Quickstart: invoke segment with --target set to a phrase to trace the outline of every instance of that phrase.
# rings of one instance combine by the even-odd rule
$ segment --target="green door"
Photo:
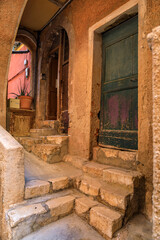
[[[124,22],[103,34],[102,49],[102,59],[102,78],[101,101],[100,122],[99,145],[110,145],[121,148],[130,149],[137,149],[138,145],[138,16],[136,16]]]

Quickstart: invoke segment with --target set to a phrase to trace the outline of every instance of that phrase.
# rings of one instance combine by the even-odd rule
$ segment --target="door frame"
[[[89,142],[90,150],[90,157],[92,156],[93,148],[93,147],[97,146],[97,140],[100,122],[98,116],[97,116],[100,110],[101,96],[101,82],[102,60],[102,33],[105,32],[110,29],[122,22],[132,17],[137,14],[138,14],[138,0],[131,0],[126,3],[98,22],[89,28],[89,32],[88,33],[89,37],[88,56],[88,76],[87,87],[89,94],[90,92],[89,98],[90,96],[90,106],[89,106],[91,114],[90,125],[90,139],[89,137],[90,144]]]

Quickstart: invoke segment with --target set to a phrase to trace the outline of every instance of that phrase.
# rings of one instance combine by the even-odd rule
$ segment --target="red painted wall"
[[[9,71],[8,78],[8,100],[9,98],[13,98],[17,97],[13,94],[10,93],[14,93],[19,94],[18,89],[21,85],[23,88],[24,84],[27,86],[27,90],[30,91],[31,72],[31,52],[24,54],[12,54],[11,58]],[[25,70],[28,66],[29,68],[29,76],[27,79],[25,75]],[[25,46],[24,46],[19,50],[22,51],[27,50],[29,49]],[[26,65],[24,65],[24,60],[26,59],[28,60],[28,64]]]

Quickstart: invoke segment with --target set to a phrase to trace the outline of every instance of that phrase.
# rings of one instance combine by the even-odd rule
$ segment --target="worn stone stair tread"
[[[95,206],[99,205],[100,203],[89,198],[90,197],[82,196],[84,197],[77,198],[75,201],[75,210],[77,214],[78,215],[82,217],[88,218],[86,217],[88,217],[87,214],[88,214],[90,209]]]
[[[18,240],[22,239],[25,236],[34,231],[42,226],[44,226],[51,222],[56,221],[58,218],[63,217],[71,213],[74,208],[74,205],[75,197],[71,195],[67,195],[61,197],[48,200],[44,202],[32,204],[28,204],[23,206],[18,206],[8,211],[7,214],[9,221],[10,227],[10,231],[12,235],[11,239]]]
[[[59,144],[66,143],[67,145],[68,137],[67,135],[51,135],[49,136],[40,136],[39,138],[43,143],[50,144]]]
[[[125,186],[126,185],[121,185],[117,184],[104,182],[102,179],[89,176],[90,175],[84,175],[78,178],[77,179],[77,187],[80,191],[89,196],[96,197],[100,198],[102,201],[111,206],[115,208],[119,209],[123,211],[126,210],[128,204],[133,193],[133,189],[130,189]]]
[[[90,225],[97,229],[104,237],[107,237],[112,238],[115,232],[121,228],[122,227],[122,223],[123,217],[120,213],[109,208],[101,206],[94,206],[90,211]]]
[[[105,169],[103,172],[103,180],[112,183],[117,183],[125,185],[132,188],[138,185],[139,183],[139,179],[141,178],[141,174],[140,173],[136,171],[132,171],[124,169],[112,168],[108,169]]]
[[[102,200],[103,201],[111,206],[121,210],[125,211],[130,201],[130,199],[132,196],[133,192],[127,188],[114,184],[104,184],[100,189],[100,197]]]
[[[63,161],[70,163],[72,165],[77,168],[82,169],[84,164],[88,163],[88,160],[84,158],[77,156],[73,156],[68,154],[64,156]]]
[[[32,181],[28,181],[25,185],[25,199],[29,199],[30,198],[41,196],[49,193],[50,187],[50,185],[48,181],[36,180],[30,180]]]
[[[103,170],[108,168],[112,168],[110,167],[112,166],[106,165],[92,161],[88,161],[87,163],[86,161],[86,165],[85,163],[82,168],[84,172],[90,174],[94,176],[101,177],[103,176]]]
[[[30,135],[31,137],[46,136],[53,135],[57,135],[57,133],[58,133],[56,129],[52,128],[41,128],[39,129],[30,129]]]

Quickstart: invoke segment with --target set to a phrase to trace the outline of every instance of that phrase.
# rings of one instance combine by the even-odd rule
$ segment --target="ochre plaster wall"
[[[16,34],[23,11],[27,0],[14,0],[16,1],[10,0],[2,0],[4,1],[0,1],[0,20],[1,18],[0,27],[0,78],[0,124],[4,127],[6,127],[6,101],[7,83],[8,71],[11,53],[12,48]]]
[[[160,140],[159,142],[160,136],[159,137],[160,129],[159,113],[160,107],[160,83],[159,85],[160,79],[160,26],[154,28],[150,34],[148,34],[148,39],[149,45],[152,51],[152,67],[153,71],[152,76],[153,100],[153,185],[154,189],[153,194],[153,239],[157,240],[160,239],[160,207],[159,209],[160,203],[160,193],[159,189],[160,179],[160,166],[159,149]]]
[[[70,137],[69,144],[69,153],[73,155],[79,155],[88,158],[91,156],[92,152],[91,144],[93,147],[96,143],[95,138],[98,127],[99,128],[97,115],[99,107],[100,91],[100,84],[95,87],[95,83],[89,82],[92,79],[88,79],[88,55],[89,41],[88,43],[89,28],[102,19],[124,4],[131,1],[123,0],[110,0],[106,2],[105,0],[87,0],[76,0],[71,3],[43,32],[41,35],[41,41],[40,58],[45,50],[47,42],[50,36],[51,31],[58,26],[64,27],[68,34],[70,42],[70,58],[69,81],[69,106],[70,126],[69,133]],[[138,170],[142,172],[146,178],[146,184],[145,189],[146,193],[144,203],[143,210],[151,219],[152,211],[152,206],[151,202],[152,192],[152,167],[153,163],[152,156],[153,149],[152,144],[152,87],[151,78],[152,74],[151,59],[151,53],[147,44],[146,36],[152,29],[160,24],[160,6],[159,1],[151,0],[138,0],[139,26],[139,53],[139,84],[138,88],[139,98],[139,108],[138,112],[139,116],[139,130],[138,135],[139,147],[138,145],[139,161]],[[43,81],[43,88],[39,80],[38,87],[38,102],[43,103],[38,108],[39,119],[44,117],[45,84]],[[42,72],[41,67],[39,67],[39,74]],[[99,45],[98,40],[97,38],[97,44]]]

